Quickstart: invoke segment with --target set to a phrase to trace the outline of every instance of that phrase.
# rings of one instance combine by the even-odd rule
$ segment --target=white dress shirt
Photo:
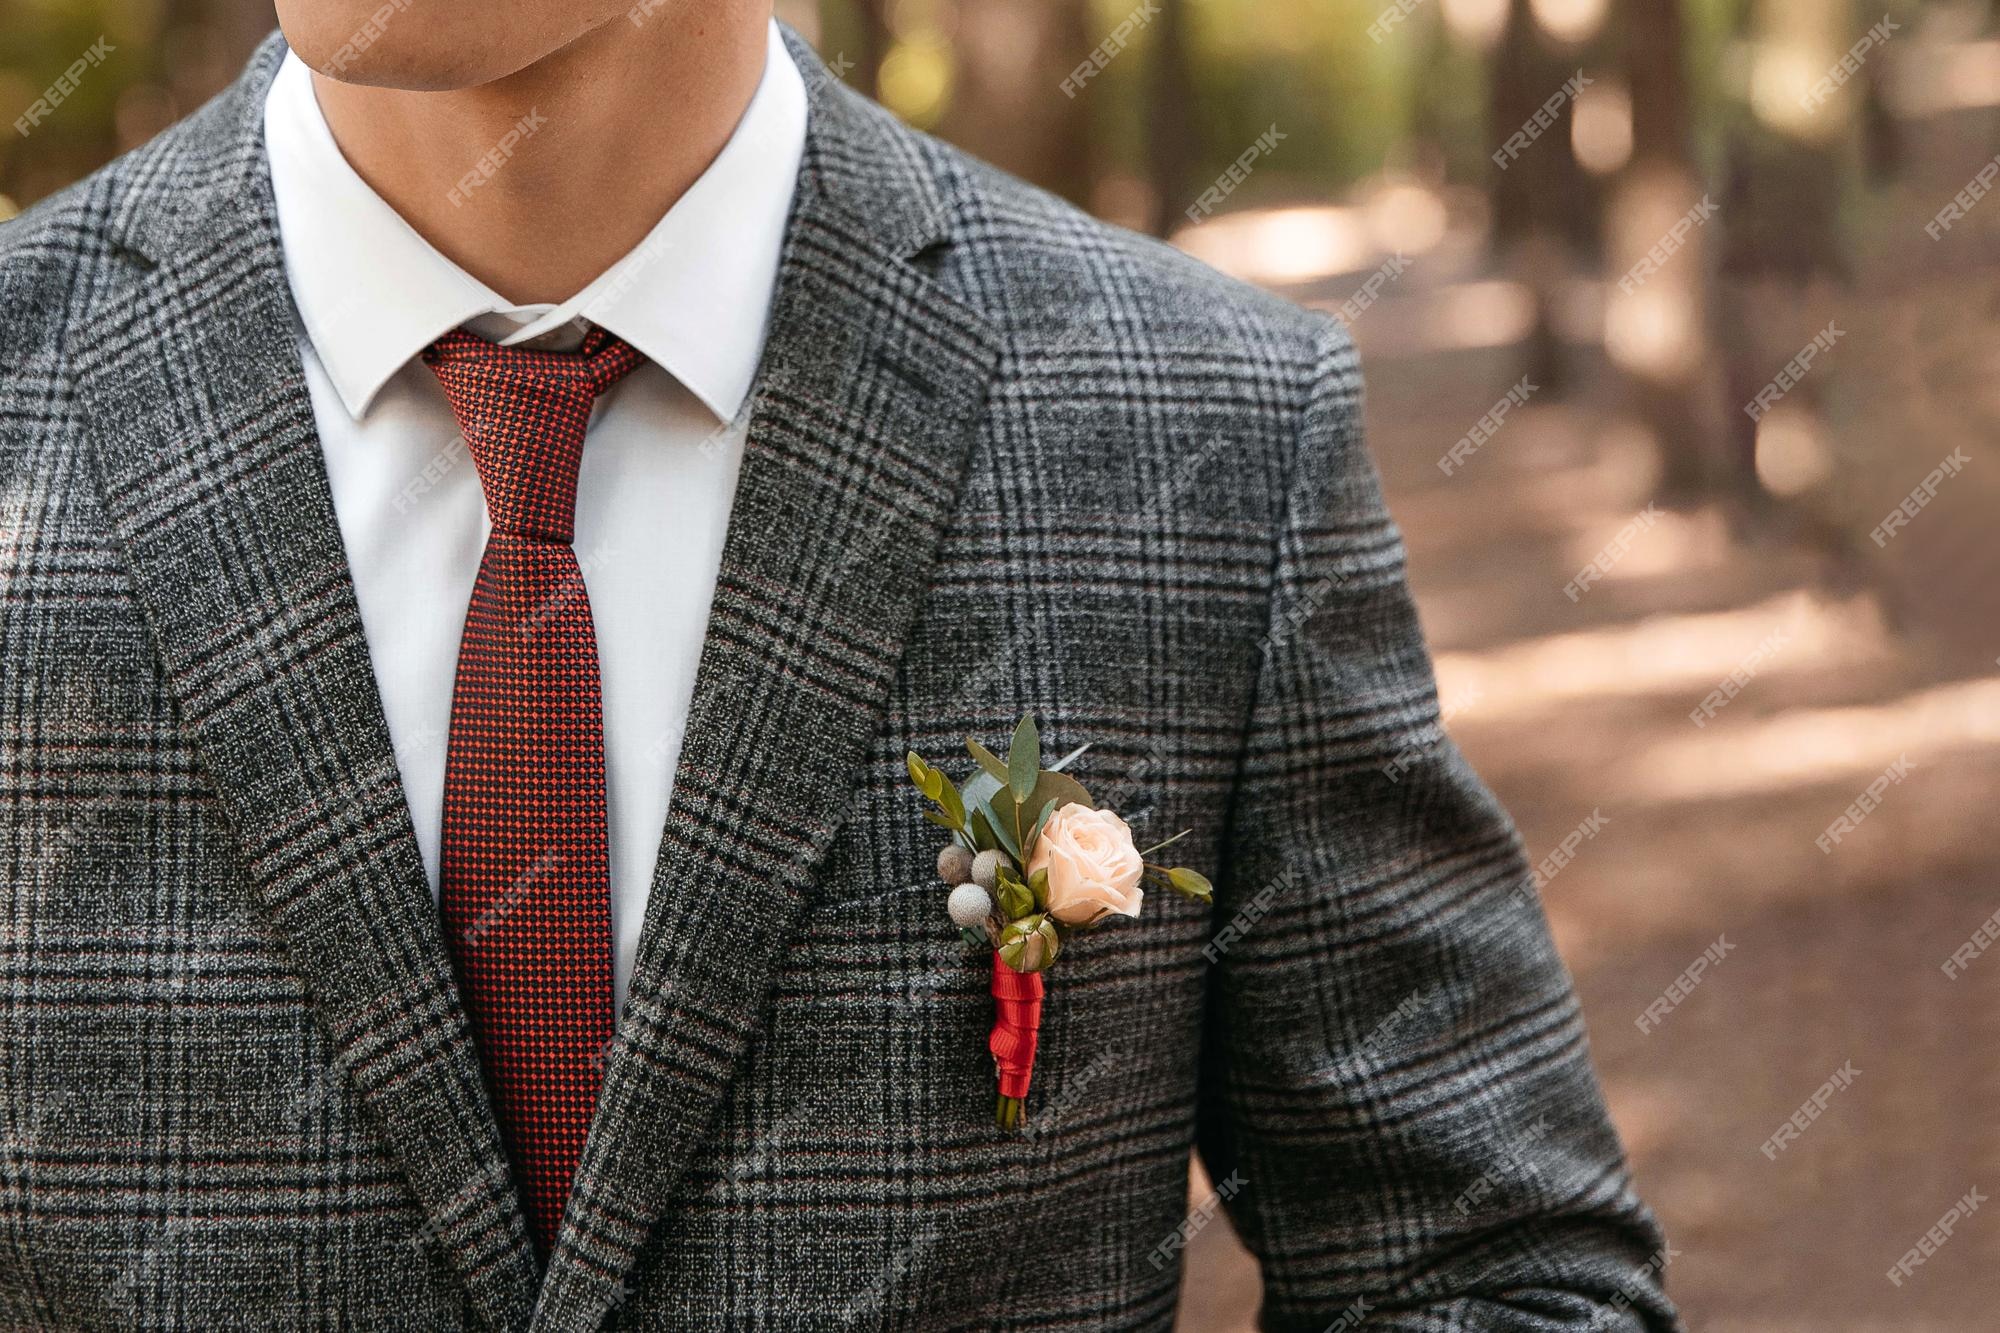
[[[302,322],[303,364],[366,639],[431,890],[437,897],[447,734],[463,619],[490,527],[479,477],[438,383],[416,356],[434,338],[461,324],[504,344],[574,345],[589,323],[606,327],[649,360],[597,402],[581,461],[574,543],[589,594],[599,654],[605,727],[615,995],[625,997],[667,810],[737,477],[748,393],[762,349],[784,231],[803,150],[807,93],[773,23],[763,79],[731,138],[711,166],[630,254],[561,306],[512,305],[431,247],[356,174],[340,153],[318,107],[307,67],[288,53],[265,102],[265,132],[287,276]]]

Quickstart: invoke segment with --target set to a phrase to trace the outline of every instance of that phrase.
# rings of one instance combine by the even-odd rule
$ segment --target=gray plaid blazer
[[[1342,328],[1100,224],[893,121],[796,46],[811,92],[809,137],[731,522],[633,982],[558,1245],[544,1268],[529,1245],[413,835],[317,445],[261,144],[261,103],[283,48],[274,36],[235,86],[185,123],[0,230],[0,1320],[10,1329],[1167,1328],[1176,1306],[1180,1246],[1214,1208],[1187,1209],[1186,1158],[1197,1145],[1263,1270],[1269,1327],[1408,1330],[1670,1328],[1660,1236],[1631,1187],[1589,1067],[1584,1030],[1508,820],[1444,737],[1395,532],[1360,440],[1357,362]],[[1137,920],[1078,939],[1052,980],[1027,1134],[994,1129],[987,957],[962,947],[933,878],[936,842],[901,771],[907,746],[944,760],[969,732],[996,743],[1030,709],[1056,747],[1091,741],[1080,776],[1146,832],[1192,828],[1180,859],[1218,870],[1215,909],[1168,894]]]

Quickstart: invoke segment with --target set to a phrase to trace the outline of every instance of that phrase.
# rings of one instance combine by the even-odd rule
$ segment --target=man
[[[1582,1026],[1509,823],[1445,739],[1392,525],[1361,443],[1358,372],[1342,329],[1103,226],[902,126],[846,89],[756,1],[442,7],[294,0],[237,85],[193,118],[0,232],[0,494],[5,494],[4,737],[0,1305],[10,1326],[62,1328],[1167,1327],[1186,1235],[1185,1161],[1195,1145],[1263,1270],[1271,1328],[1666,1329],[1662,1240],[1633,1194],[1589,1069]],[[1191,828],[1177,859],[1218,871],[1214,911],[1179,898],[1077,942],[1050,981],[1026,1132],[994,1128],[987,959],[958,943],[901,756],[999,738],[1027,710],[1146,831]]]

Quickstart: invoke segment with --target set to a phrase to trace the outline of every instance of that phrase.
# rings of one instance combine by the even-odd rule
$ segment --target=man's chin
[[[353,85],[432,92],[471,88],[506,78],[566,45],[593,23],[580,7],[567,13],[526,15],[521,23],[499,24],[484,16],[473,23],[460,14],[448,17],[420,0],[389,0],[370,6],[321,5],[315,0],[279,0],[279,20],[289,46],[308,67],[327,78]]]

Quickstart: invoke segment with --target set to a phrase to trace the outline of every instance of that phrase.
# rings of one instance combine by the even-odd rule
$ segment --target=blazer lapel
[[[596,1328],[620,1296],[634,1260],[711,1123],[724,1090],[762,1019],[768,989],[884,713],[908,630],[928,586],[928,563],[954,502],[997,358],[998,339],[983,316],[944,292],[906,258],[944,240],[947,206],[908,133],[844,90],[794,37],[791,43],[812,94],[806,149],[729,528],[632,987],[534,1327]]]
[[[80,384],[105,505],[157,644],[165,676],[239,840],[253,895],[308,984],[317,1018],[399,1162],[439,1251],[462,1279],[477,1313],[494,1330],[527,1325],[539,1277],[423,871],[364,638],[299,359],[261,141],[263,96],[284,49],[274,37],[233,91],[174,133],[187,135],[177,177],[126,225],[135,274],[102,308]]]

